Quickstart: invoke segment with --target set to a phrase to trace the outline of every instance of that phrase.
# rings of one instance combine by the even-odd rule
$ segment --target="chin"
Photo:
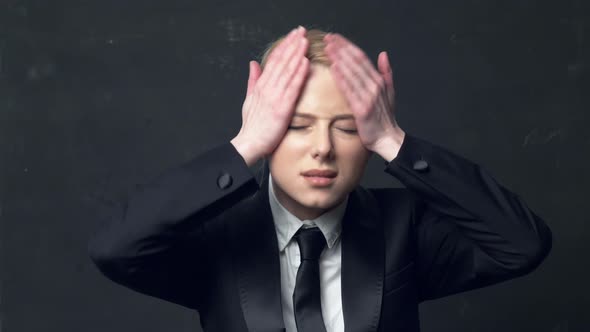
[[[303,197],[299,202],[300,204],[309,208],[318,209],[329,209],[333,207],[337,204],[341,197],[337,197],[330,193],[326,193],[324,194],[311,194],[306,197]]]

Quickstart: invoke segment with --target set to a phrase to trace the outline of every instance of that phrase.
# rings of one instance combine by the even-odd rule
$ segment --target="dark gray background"
[[[423,331],[537,331],[558,332],[590,330],[588,201],[590,136],[587,130],[589,117],[590,56],[588,1],[508,0],[494,1],[436,0],[293,2],[259,1],[123,1],[105,0],[2,1],[0,7],[0,332],[73,331],[200,331],[197,313],[120,287],[100,275],[86,254],[86,240],[99,223],[99,218],[122,201],[126,194],[158,173],[238,134],[249,60],[256,59],[266,44],[299,24],[340,32],[358,44],[375,61],[380,50],[390,52],[398,98],[397,119],[404,130],[446,147],[486,167],[501,182],[525,198],[530,207],[547,221],[554,234],[554,249],[541,267],[529,276],[420,305]],[[383,171],[382,159],[372,159],[362,184],[366,186],[401,185]]]

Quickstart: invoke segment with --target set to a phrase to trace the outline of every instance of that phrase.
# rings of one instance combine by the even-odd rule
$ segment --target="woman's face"
[[[339,204],[354,188],[360,180],[367,162],[372,152],[363,146],[357,133],[353,115],[344,96],[334,81],[328,67],[312,63],[309,75],[296,105],[294,115],[283,139],[268,158],[275,194],[282,205],[301,220],[317,218],[327,210]],[[312,169],[337,171],[336,176],[329,185],[317,185],[301,173]]]

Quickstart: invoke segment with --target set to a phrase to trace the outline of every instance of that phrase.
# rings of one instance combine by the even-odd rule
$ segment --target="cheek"
[[[302,136],[295,133],[288,132],[284,137],[280,145],[284,147],[284,149],[294,152],[298,151],[296,152],[302,151],[308,147],[310,143],[309,140]]]
[[[349,149],[341,151],[341,157],[340,168],[345,168],[351,177],[355,175],[361,176],[364,169],[370,156],[370,152],[361,146],[362,147],[352,147]]]
[[[295,160],[300,157],[305,150],[305,143],[300,139],[287,135],[286,135],[276,148],[272,155],[280,164],[282,160]]]
[[[274,165],[275,170],[283,173],[287,172],[292,169],[296,169],[298,165],[298,162],[301,158],[301,154],[302,148],[298,147],[296,142],[292,139],[285,138],[281,142],[269,157],[271,164]]]
[[[338,151],[338,152],[342,159],[351,160],[353,164],[363,163],[363,161],[367,159],[371,152],[365,148],[359,140],[356,140],[351,142],[345,142]]]

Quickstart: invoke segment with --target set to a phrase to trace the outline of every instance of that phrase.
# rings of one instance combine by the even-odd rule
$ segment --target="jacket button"
[[[414,163],[413,168],[415,170],[420,171],[422,172],[427,170],[429,166],[427,162],[424,160],[419,160]]]
[[[231,175],[225,173],[218,177],[217,182],[219,188],[224,189],[228,188],[232,183],[232,179]]]

